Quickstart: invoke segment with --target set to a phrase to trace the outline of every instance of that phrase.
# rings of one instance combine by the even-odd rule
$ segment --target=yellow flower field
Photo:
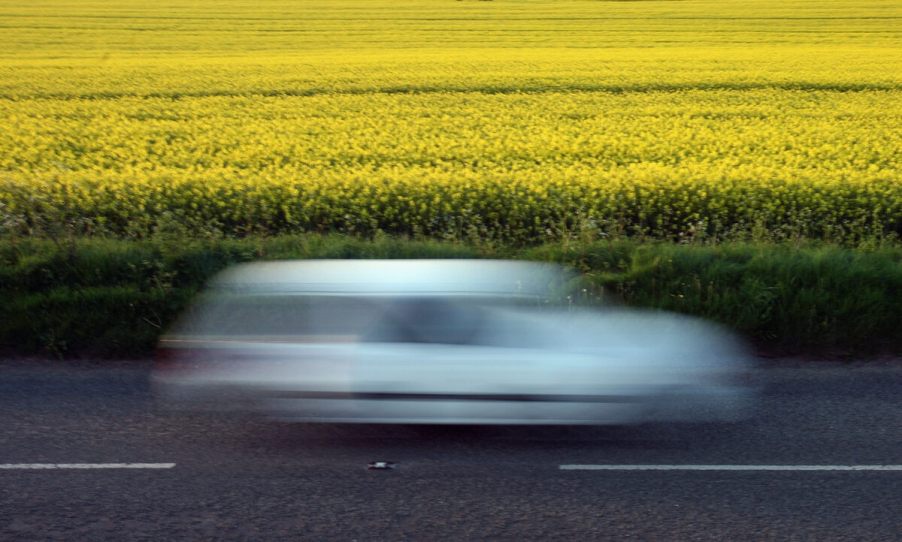
[[[44,1],[22,5],[0,2],[0,227],[8,234],[57,234],[61,231],[135,237],[164,232],[193,235],[336,231],[369,235],[376,232],[527,243],[570,236],[626,235],[690,240],[820,238],[847,243],[899,236],[902,226],[902,1],[787,1],[411,0],[365,0],[157,3],[129,0],[91,3]]]

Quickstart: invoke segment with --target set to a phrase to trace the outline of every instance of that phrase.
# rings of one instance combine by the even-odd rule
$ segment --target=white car
[[[747,413],[752,396],[742,380],[749,369],[749,358],[735,337],[704,321],[665,313],[620,309],[578,309],[565,302],[572,276],[554,265],[509,261],[459,260],[325,260],[258,263],[240,265],[219,275],[175,329],[161,340],[153,382],[159,398],[165,405],[255,410],[280,420],[339,423],[506,424],[616,424],[679,420],[733,420]]]

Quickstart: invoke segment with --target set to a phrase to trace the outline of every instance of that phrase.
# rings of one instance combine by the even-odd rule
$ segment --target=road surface
[[[210,539],[407,540],[635,539],[696,540],[902,540],[902,362],[846,363],[770,361],[753,376],[762,387],[761,406],[753,420],[734,425],[649,426],[605,428],[346,426],[283,425],[246,416],[166,413],[155,408],[148,384],[149,364],[142,362],[105,364],[22,361],[0,361],[0,540]],[[370,462],[392,462],[394,468],[369,470]]]

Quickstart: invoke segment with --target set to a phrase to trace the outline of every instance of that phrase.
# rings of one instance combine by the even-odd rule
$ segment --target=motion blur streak
[[[462,424],[617,424],[659,421],[732,420],[748,414],[754,394],[742,381],[750,362],[741,343],[728,332],[702,321],[664,313],[612,308],[575,307],[571,302],[578,278],[555,266],[528,262],[453,260],[271,262],[240,265],[221,274],[160,345],[155,387],[164,406],[254,410],[280,420],[312,422]]]

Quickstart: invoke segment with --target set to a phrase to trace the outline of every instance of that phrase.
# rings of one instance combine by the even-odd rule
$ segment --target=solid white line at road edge
[[[652,464],[644,465],[612,464],[600,465],[584,464],[565,464],[559,466],[559,470],[592,470],[615,471],[757,471],[902,471],[902,465],[656,465]]]
[[[30,463],[21,463],[19,464],[0,464],[0,470],[36,470],[59,469],[169,469],[174,467],[176,463]]]

